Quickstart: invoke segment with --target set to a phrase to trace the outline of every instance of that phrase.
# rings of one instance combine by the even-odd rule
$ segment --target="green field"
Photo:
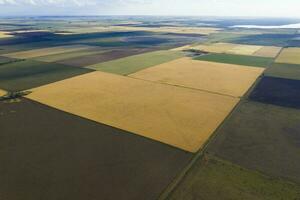
[[[215,62],[232,64],[249,66],[260,67],[267,67],[272,61],[272,59],[271,58],[267,58],[252,56],[239,55],[225,54],[209,54],[205,55],[199,56],[194,59],[199,60]]]
[[[94,65],[88,66],[88,68],[105,72],[113,73],[123,75],[127,75],[138,71],[146,68],[167,62],[184,56],[184,53],[177,51],[156,51],[154,52],[153,52],[137,55],[119,59]]]
[[[76,68],[60,64],[39,62],[40,61],[26,60],[24,61],[16,62],[4,65],[0,65],[0,88],[9,91],[17,91],[24,90],[36,87],[53,82],[72,77],[78,75],[90,72],[93,70],[81,68]]]
[[[264,74],[267,76],[271,76],[274,77],[291,79],[300,80],[300,65],[290,64],[273,63],[272,66],[267,69]]]
[[[172,200],[219,200],[217,199],[227,200],[295,200],[300,198],[300,186],[293,183],[274,178],[269,177],[255,171],[246,169],[231,163],[209,155],[205,155],[205,156],[197,160],[185,177],[167,199]]]

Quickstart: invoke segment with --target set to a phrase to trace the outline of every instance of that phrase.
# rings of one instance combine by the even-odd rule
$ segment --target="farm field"
[[[81,68],[76,68],[64,65],[53,63],[47,63],[38,61],[28,60],[17,62],[1,65],[0,66],[0,88],[9,91],[17,91],[30,89],[36,87],[53,82],[65,79],[74,76],[86,73],[93,71],[92,70]]]
[[[251,66],[258,67],[262,67],[264,68],[268,66],[272,61],[272,59],[271,58],[267,58],[252,56],[239,55],[227,54],[207,54],[209,55],[204,55],[196,57],[195,59],[198,60],[214,62],[224,63],[240,65]]]
[[[300,197],[300,187],[294,183],[288,181],[284,181],[279,179],[275,179],[255,171],[244,168],[210,155],[207,154],[197,160],[187,175],[178,186],[177,189],[166,199],[173,200],[191,200],[198,199],[213,200],[222,198],[223,199],[236,199],[251,200],[255,199],[260,200],[271,200],[292,199],[296,199]]]
[[[5,38],[10,38],[14,36],[12,35],[10,35],[9,32],[1,31],[0,32],[0,39]]]
[[[122,199],[128,200],[135,199],[156,199],[162,191],[176,175],[191,159],[192,154],[183,151],[127,132],[56,110],[32,101],[22,98],[20,103],[8,103],[1,101],[0,106],[1,113],[0,118],[1,136],[0,147],[1,145],[0,157],[1,167],[0,192],[2,196],[13,197],[17,199],[43,199],[48,200],[69,198],[75,200],[81,200],[92,194],[94,198],[99,199],[105,198],[109,200]]]
[[[272,104],[280,106],[295,108],[300,109],[300,100],[299,102],[300,95],[300,81],[298,80],[285,79],[281,78],[269,77],[263,77],[263,78],[257,85],[252,92],[249,97],[252,100],[264,103]]]
[[[156,51],[152,52],[128,57],[93,65],[86,67],[95,70],[123,75],[127,75],[138,71],[143,69],[157,65],[163,63],[179,58],[183,57],[185,53],[174,51]]]
[[[226,95],[235,97],[239,97],[243,96],[265,69],[261,68],[255,67],[249,67],[234,65],[209,62],[193,60],[189,58],[181,58],[176,60],[142,70],[128,76],[140,79],[180,86]]]
[[[253,54],[251,54],[255,56],[266,57],[274,58],[278,55],[282,48],[280,47],[270,46],[267,46],[263,47],[257,51]]]
[[[0,97],[6,94],[6,92],[5,91],[0,89]]]
[[[264,74],[267,76],[269,76],[273,77],[289,79],[300,80],[300,65],[291,64],[273,63],[272,66],[267,69]]]
[[[100,65],[99,63],[107,62],[112,60],[115,61],[122,58],[144,53],[148,51],[151,51],[151,49],[118,49],[114,50],[110,50],[96,54],[89,55],[77,57],[77,58],[64,59],[64,60],[57,61],[58,63],[73,66],[82,67],[86,67],[92,69],[98,69],[95,67],[90,67],[88,66],[93,65],[97,66]]]
[[[239,99],[230,97],[161,84],[154,83],[101,72],[95,72],[69,79],[31,90],[31,94],[26,97],[58,109],[71,113],[99,122],[103,123],[147,137],[191,152],[196,152],[205,142],[236,104]],[[105,115],[99,115],[99,113],[105,113]]]
[[[70,52],[76,51],[89,48],[88,46],[73,45],[71,46],[67,46],[55,47],[39,49],[30,50],[18,52],[6,54],[4,54],[4,56],[9,57],[22,59],[38,57],[43,56],[57,54],[61,53]]]
[[[2,56],[0,56],[0,65],[1,65],[13,62],[18,61],[18,59],[10,58]]]
[[[281,53],[277,59],[276,60],[277,63],[281,63],[296,64],[300,64],[300,58],[299,56],[300,52],[300,48],[285,48]]]
[[[260,171],[271,176],[286,178],[295,182],[300,182],[300,177],[298,171],[300,166],[299,149],[299,130],[300,110],[264,104],[258,102],[246,101],[240,104],[228,120],[218,131],[217,136],[210,144],[206,151],[221,158],[232,162],[246,168]]]

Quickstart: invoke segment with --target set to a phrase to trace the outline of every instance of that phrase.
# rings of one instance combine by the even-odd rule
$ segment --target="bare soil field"
[[[27,97],[31,99],[56,108],[76,115],[135,133],[191,152],[196,152],[206,141],[237,103],[240,99],[195,90],[144,81],[112,74],[100,72],[93,72],[88,74],[58,82],[34,89]]]
[[[206,91],[238,97],[243,96],[265,69],[257,67],[249,67],[229,64],[225,64],[202,61],[193,60],[189,58],[181,58],[176,60],[149,68],[130,75],[128,76],[140,79],[153,81],[161,83],[165,83],[173,85],[177,85],[190,88],[198,89]]]
[[[26,99],[22,99],[19,103],[0,102],[0,150],[0,194],[4,199],[25,200],[42,199],[46,200],[63,199],[82,200],[87,198],[113,200],[119,199],[130,200],[149,200],[156,199],[164,189],[185,166],[190,161],[192,154],[183,151],[155,141],[138,136],[128,132],[98,123],[93,122],[43,105]]]

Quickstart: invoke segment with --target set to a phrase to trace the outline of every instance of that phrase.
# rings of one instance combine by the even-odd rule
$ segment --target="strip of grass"
[[[281,78],[291,79],[300,80],[300,65],[290,64],[273,63],[272,66],[265,71],[265,75],[268,76],[276,77]]]
[[[168,199],[177,200],[194,200],[198,199],[209,200],[214,200],[218,199],[227,200],[265,200],[300,199],[300,186],[296,185],[296,184],[281,180],[268,177],[255,171],[248,170],[239,166],[212,156],[207,155],[197,161],[184,179],[170,196]]]
[[[174,51],[156,51],[154,52],[153,52],[137,55],[119,59],[94,65],[88,66],[88,68],[105,72],[113,73],[123,75],[127,75],[138,71],[149,67],[173,60],[184,56],[184,52]]]
[[[251,66],[258,67],[267,67],[273,59],[271,58],[267,58],[252,56],[239,55],[225,54],[209,54],[205,55],[199,56],[194,59],[199,60],[201,60],[215,62],[232,64],[241,65]]]
[[[90,72],[93,70],[81,68],[76,68],[60,64],[52,63],[46,63],[37,61],[29,60],[24,61],[16,62],[3,65],[0,65],[0,88],[4,89],[8,91],[17,91],[24,90],[40,86],[46,84],[72,77],[78,75]]]

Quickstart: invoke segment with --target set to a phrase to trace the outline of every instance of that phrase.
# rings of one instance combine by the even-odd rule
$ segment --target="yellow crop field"
[[[275,58],[282,48],[281,47],[271,46],[264,46],[253,54],[255,56],[266,57]]]
[[[146,80],[175,85],[207,91],[237,97],[243,96],[247,90],[251,87],[254,82],[261,74],[264,70],[263,68],[242,66],[236,65],[201,61],[193,60],[189,58],[183,58],[149,68],[130,75],[130,77]]]
[[[1,31],[0,32],[0,39],[3,38],[7,38],[14,37],[12,34],[11,36],[9,32]]]
[[[191,49],[191,45],[186,45],[184,46],[179,47],[171,49],[169,50],[173,51],[182,51],[186,50]]]
[[[0,89],[0,97],[5,95],[7,93],[5,91]]]
[[[191,49],[203,51],[214,53],[225,53],[230,50],[239,45],[228,43],[215,43],[213,44],[207,44],[199,45],[192,47],[191,48]]]
[[[238,45],[234,47],[226,52],[227,53],[231,54],[248,55],[252,55],[256,52],[262,48],[262,46],[250,45]]]
[[[285,48],[287,49],[283,49],[283,50],[279,56],[276,60],[277,63],[283,63],[296,64],[300,64],[300,48]]]
[[[238,103],[239,99],[231,97],[179,87],[149,82],[128,77],[111,74],[98,71],[68,79],[33,89],[31,94],[26,97],[39,102],[50,106],[79,116],[115,127],[183,149],[192,152],[196,152],[205,142],[233,108]]]
[[[89,46],[83,45],[70,45],[66,46],[61,46],[55,47],[45,48],[30,50],[22,51],[6,54],[3,56],[9,57],[22,59],[31,58],[49,55],[57,54],[61,53],[72,52],[80,50],[82,50],[90,48]]]

